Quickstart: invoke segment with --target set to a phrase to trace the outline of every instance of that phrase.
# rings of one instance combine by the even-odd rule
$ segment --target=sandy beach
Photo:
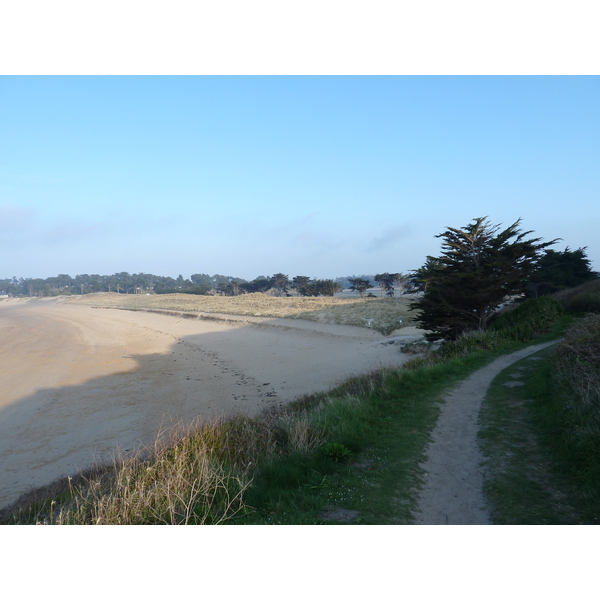
[[[240,412],[253,415],[274,404],[282,404],[304,394],[327,390],[350,375],[367,372],[378,367],[400,365],[409,358],[377,332],[362,328],[288,319],[205,315],[200,318],[84,306],[53,299],[7,299],[0,302],[0,507],[14,501],[21,493],[102,461],[110,460],[117,450],[125,454],[133,452],[142,444],[151,445],[162,428],[169,428],[172,424]],[[403,335],[415,334],[414,328],[405,328]]]

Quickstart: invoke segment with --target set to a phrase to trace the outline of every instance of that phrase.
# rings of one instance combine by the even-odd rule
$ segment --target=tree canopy
[[[490,317],[509,296],[521,293],[525,283],[536,269],[542,250],[558,241],[540,243],[541,238],[525,239],[532,231],[522,232],[519,228],[521,218],[505,229],[500,230],[501,225],[492,225],[486,217],[473,219],[466,227],[459,229],[447,227],[446,231],[435,237],[442,238],[442,254],[438,257],[428,256],[425,265],[417,271],[418,277],[423,283],[424,293],[420,299],[410,304],[411,309],[417,311],[417,318],[422,328],[431,331],[426,335],[429,340],[454,339],[464,332],[473,329],[486,330]]]
[[[571,251],[567,246],[563,252],[550,249],[546,250],[535,270],[526,285],[526,295],[535,297],[552,293],[565,289],[575,287],[596,278],[598,274],[591,270],[591,263],[586,254],[586,247]]]
[[[351,291],[358,292],[361,298],[365,295],[366,291],[372,286],[369,280],[364,278],[349,278],[350,287]]]
[[[376,274],[374,278],[378,283],[382,291],[382,295],[384,294],[388,297],[393,297],[395,294],[395,286],[397,286],[401,289],[404,287],[409,278],[401,273],[392,273],[384,272],[386,273]]]

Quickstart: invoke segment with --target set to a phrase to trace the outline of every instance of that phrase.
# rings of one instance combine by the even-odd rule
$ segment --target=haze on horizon
[[[522,217],[522,227],[545,239],[563,238],[553,249],[586,247],[593,268],[600,271],[599,134],[600,80],[595,76],[489,77],[417,76],[271,77],[201,76],[97,77],[1,76],[0,81],[0,211],[2,254],[0,278],[127,272],[189,277],[193,273],[225,274],[249,279],[278,272],[324,278],[367,273],[408,271],[422,265],[427,255],[439,255],[440,241],[434,237],[448,226],[462,227],[479,215],[507,226]]]

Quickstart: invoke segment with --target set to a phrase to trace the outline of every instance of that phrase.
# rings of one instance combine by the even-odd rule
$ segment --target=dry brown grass
[[[580,285],[574,288],[560,291],[551,296],[558,300],[565,308],[565,309],[584,313],[593,312],[600,312],[600,278],[598,278]]]
[[[124,525],[148,524],[219,524],[227,522],[251,510],[246,506],[245,495],[253,480],[247,475],[263,459],[296,452],[309,453],[327,442],[327,433],[309,413],[274,409],[257,419],[241,415],[212,421],[197,420],[186,426],[179,424],[161,433],[153,447],[140,449],[133,457],[116,456],[112,464],[92,468],[71,478],[65,478],[23,496],[12,506],[0,512],[0,523]]]
[[[279,317],[294,317],[301,313],[323,310],[337,305],[351,305],[361,301],[357,299],[341,299],[333,297],[277,297],[259,293],[246,294],[231,297],[223,296],[206,296],[186,294],[134,295],[111,293],[96,293],[70,298],[69,302],[81,303],[91,305],[120,307],[125,308],[149,308],[229,314],[256,316]]]
[[[368,327],[387,335],[404,326],[414,323],[414,317],[408,308],[409,300],[401,298],[396,299],[382,298],[362,300],[349,305],[336,305],[323,309],[303,313],[297,318],[301,318],[326,323],[332,323],[362,327]]]
[[[158,309],[268,317],[305,319],[325,323],[341,324],[372,328],[387,335],[392,331],[412,322],[412,315],[408,309],[409,300],[403,298],[347,299],[332,297],[275,297],[260,293],[246,294],[233,297],[211,296],[199,296],[187,294],[145,295],[131,295],[112,293],[97,293],[71,298],[65,301],[82,304],[119,308]]]
[[[561,377],[564,384],[569,389],[572,402],[571,410],[578,412],[589,414],[595,423],[594,428],[600,433],[600,314],[590,314],[574,324],[565,334],[564,338],[556,348],[555,357],[555,363],[556,373]]]
[[[112,466],[95,468],[72,479],[68,477],[68,490],[63,483],[62,501],[45,502],[43,493],[36,503],[42,507],[36,511],[33,520],[38,524],[128,524],[219,524],[230,520],[245,510],[244,493],[251,483],[243,471],[228,469],[216,454],[217,441],[222,432],[222,423],[206,423],[185,428],[180,425],[161,435],[153,448],[142,448],[135,457],[116,457]],[[25,501],[22,507],[16,507],[11,511],[17,521],[26,522],[32,519],[31,508]],[[47,493],[52,494],[52,485]]]

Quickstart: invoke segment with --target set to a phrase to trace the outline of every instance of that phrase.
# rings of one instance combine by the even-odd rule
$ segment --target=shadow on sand
[[[130,371],[91,379],[80,385],[43,389],[0,410],[0,507],[8,505],[29,489],[47,484],[59,477],[74,474],[91,466],[112,461],[116,451],[125,456],[139,450],[140,446],[152,446],[160,432],[179,423],[189,423],[198,418],[210,419],[234,413],[255,414],[303,395],[327,390],[351,375],[401,363],[406,359],[398,350],[373,341],[372,332],[350,328],[341,335],[306,328],[282,327],[279,319],[253,324],[232,324],[230,329],[179,337],[166,354],[149,354],[132,356],[138,366]]]

